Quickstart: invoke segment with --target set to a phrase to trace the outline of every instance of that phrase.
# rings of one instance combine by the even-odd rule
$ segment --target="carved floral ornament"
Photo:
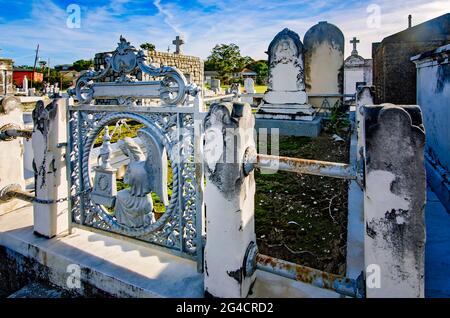
[[[127,95],[127,91],[134,86],[147,86],[149,90],[145,96],[139,96],[139,98],[160,98],[165,104],[172,105],[179,105],[185,102],[187,95],[195,96],[199,91],[195,84],[188,84],[184,75],[177,68],[166,66],[157,67],[147,64],[147,58],[143,50],[138,50],[127,41],[124,37],[120,36],[120,41],[116,50],[112,53],[106,54],[105,58],[106,66],[98,71],[89,70],[78,78],[76,85],[74,89],[69,90],[69,94],[77,97],[78,101],[83,104],[89,104],[96,98],[95,93],[96,87],[105,83],[98,83],[98,80],[105,78],[110,71],[117,73],[119,77],[112,83],[107,83],[115,88],[116,95],[108,97],[116,97],[120,104],[135,104],[136,96]],[[153,77],[162,77],[162,80],[155,82],[139,82],[132,73],[139,70]],[[158,92],[156,96],[154,90],[150,87],[158,85]]]

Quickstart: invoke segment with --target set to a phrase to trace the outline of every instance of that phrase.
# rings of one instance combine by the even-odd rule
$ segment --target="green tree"
[[[247,67],[253,71],[257,73],[256,81],[258,85],[261,85],[266,84],[268,77],[269,69],[267,60],[258,60],[248,65]]]
[[[147,42],[142,44],[141,43],[140,48],[142,48],[143,50],[154,51],[155,51],[156,48],[154,44]]]
[[[33,70],[33,66],[25,65],[20,65],[22,66],[17,66],[16,68],[29,70]]]
[[[247,56],[243,57],[241,55],[239,47],[235,44],[217,44],[212,50],[210,55],[205,62],[205,70],[214,70],[218,72],[220,78],[227,82],[231,78],[233,74],[238,72],[242,70],[246,65],[253,61],[253,59]]]
[[[79,72],[83,70],[87,70],[92,67],[94,66],[93,61],[92,59],[88,60],[78,60],[74,62],[72,68],[77,71]]]

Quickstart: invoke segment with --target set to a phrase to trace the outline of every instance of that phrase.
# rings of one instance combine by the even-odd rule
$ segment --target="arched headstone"
[[[246,78],[244,81],[244,86],[247,93],[252,94],[256,93],[254,85],[254,80],[251,78]]]
[[[22,87],[23,91],[27,93],[28,95],[28,79],[26,75],[25,75],[23,79]]]
[[[303,45],[297,33],[286,28],[277,34],[270,44],[268,49],[269,61],[269,72],[268,89],[264,96],[264,103],[259,110],[257,118],[276,119],[307,120],[312,120],[314,117],[314,111],[310,104],[309,106],[305,86],[303,50]]]
[[[338,27],[325,21],[326,22],[320,22],[309,29],[306,33],[304,39],[306,91],[309,95],[332,94],[343,94],[343,77],[344,55],[344,43],[345,45],[344,35]],[[322,105],[323,98],[311,97],[310,102],[319,109]],[[331,106],[336,102],[337,98],[328,99]]]

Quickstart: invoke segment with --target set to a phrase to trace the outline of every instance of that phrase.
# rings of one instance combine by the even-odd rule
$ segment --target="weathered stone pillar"
[[[363,117],[360,111],[364,105],[372,105],[373,103],[371,86],[364,86],[358,92],[356,99],[356,106],[354,110],[349,113],[355,123],[353,127],[350,142],[350,164],[357,170],[357,180],[350,180],[348,188],[348,196],[347,251],[347,264],[346,268],[348,277],[358,277],[364,269],[364,234],[365,230],[364,221],[364,204],[363,181],[364,171],[363,152],[364,148],[363,146],[362,131],[363,125],[362,121]]]
[[[68,192],[65,156],[66,155],[67,129],[66,111],[68,100],[64,99],[54,99],[49,105],[45,106],[43,101],[38,101],[36,107],[33,112],[33,120],[34,124],[32,140],[33,150],[34,155],[33,166],[35,177],[35,193],[37,200],[34,204],[34,232],[49,238],[62,233],[68,230],[68,205],[66,200],[59,202],[54,201],[68,197]]]
[[[204,268],[205,272],[205,292],[206,296],[223,297],[246,297],[255,278],[254,274],[256,258],[256,240],[254,228],[254,206],[255,184],[252,162],[256,161],[256,152],[253,134],[254,128],[254,117],[249,104],[235,103],[213,104],[205,120],[205,170],[207,178],[205,193],[206,217],[206,239]]]
[[[23,162],[23,138],[6,138],[6,140],[0,140],[0,190],[10,185],[17,184],[21,189],[25,189]],[[24,127],[23,118],[23,114],[21,108],[20,101],[15,97],[10,96],[5,98],[0,101],[0,132],[10,129],[20,129]],[[16,199],[14,199],[9,201],[0,203],[0,215],[11,211],[29,203]]]
[[[361,159],[363,152],[363,144],[364,136],[363,138],[364,130],[363,132],[364,127],[363,122],[363,106],[368,105],[374,105],[374,86],[362,86],[358,91],[356,97],[356,101],[355,120],[357,135],[357,154],[358,170],[362,169]]]
[[[364,106],[365,184],[364,209],[365,237],[365,257],[367,298],[386,297],[424,297],[424,262],[425,232],[424,213],[426,186],[423,151],[425,139],[421,112],[419,106],[399,106],[386,104],[374,106]]]

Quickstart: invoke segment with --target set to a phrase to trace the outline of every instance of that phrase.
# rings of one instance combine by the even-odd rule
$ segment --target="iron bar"
[[[2,129],[0,132],[0,140],[7,141],[9,141],[17,138],[18,137],[29,139],[32,137],[32,133],[33,133],[32,129],[23,129],[15,128],[11,127],[11,128]]]
[[[159,105],[158,105],[154,106],[127,106],[126,110],[127,112],[138,113],[193,113],[195,112],[195,108],[192,106]],[[82,111],[105,112],[120,112],[124,110],[124,107],[120,105],[77,105],[73,106],[69,106],[68,109],[71,111]]]
[[[77,110],[77,123],[76,121],[77,127],[77,133],[78,139],[77,137],[78,149],[78,169],[79,187],[81,192],[84,191],[83,168],[83,147],[82,124],[81,111]],[[84,197],[81,197],[80,202],[80,222],[83,226],[84,225],[85,219],[85,214]],[[89,164],[88,162],[85,164]]]
[[[312,268],[289,262],[261,254],[258,253],[256,269],[281,276],[298,281],[313,285],[317,287],[334,291],[342,295],[359,298],[364,297],[364,289],[359,277],[357,280],[334,274],[325,272]]]
[[[73,101],[67,103],[66,112],[66,123],[67,143],[65,151],[66,169],[66,176],[68,184],[67,191],[68,189],[68,197],[72,195],[72,179],[71,172],[73,167],[72,166],[71,156],[72,154],[72,125],[73,123],[70,109],[68,108],[73,105]],[[68,231],[69,235],[72,234],[72,223],[73,219],[72,204],[72,198],[68,202]]]
[[[262,154],[258,154],[256,166],[260,168],[292,172],[322,176],[346,179],[352,180],[356,179],[356,174],[353,167],[349,164],[303,159],[268,155]]]
[[[308,97],[313,98],[326,97],[334,97],[338,98],[343,97],[355,97],[355,94],[308,94]]]
[[[20,185],[16,184],[10,184],[0,190],[0,203],[9,201],[16,198],[17,199],[23,200],[31,203],[35,201],[35,195],[29,192],[22,190]]]
[[[210,97],[204,98],[204,102],[206,103],[219,100],[230,98],[232,98],[236,97],[236,94],[232,93],[230,94],[229,94],[217,96]]]

